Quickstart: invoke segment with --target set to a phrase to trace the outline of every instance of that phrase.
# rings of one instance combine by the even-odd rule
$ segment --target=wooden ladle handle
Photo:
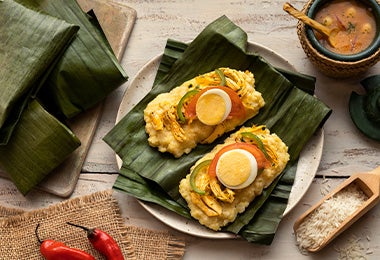
[[[327,37],[329,37],[331,33],[331,30],[327,27],[323,25],[312,19],[300,11],[293,7],[290,3],[286,2],[283,7],[284,12],[285,11],[294,17],[300,20],[306,24],[310,26]]]

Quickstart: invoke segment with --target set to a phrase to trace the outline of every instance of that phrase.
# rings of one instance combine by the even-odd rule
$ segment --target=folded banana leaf
[[[64,125],[59,122],[57,118],[63,121],[89,108],[103,99],[112,91],[127,80],[127,76],[121,67],[96,19],[84,13],[75,0],[60,1],[16,0],[5,0],[0,2],[0,26],[1,30],[0,55],[0,62],[2,66],[15,61],[19,62],[9,71],[0,70],[1,80],[8,79],[10,85],[19,85],[23,90],[7,89],[8,93],[0,87],[0,95],[14,94],[17,99],[9,102],[12,107],[4,106],[7,112],[6,124],[0,131],[0,137],[4,145],[1,149],[0,156],[0,164],[21,192],[25,194],[38,184],[42,179],[67,158],[80,144],[78,138]],[[34,105],[36,101],[23,113],[24,108],[34,99],[38,100],[43,105]],[[54,113],[54,117],[43,109],[47,109]],[[24,79],[26,83],[18,84],[20,79]],[[7,102],[1,102],[0,109]],[[63,42],[64,36],[68,40]],[[8,45],[8,49],[2,47]]]
[[[18,3],[11,0],[5,0],[0,2],[0,63],[1,67],[0,76],[0,144],[5,144],[7,143],[18,120],[30,97],[35,95],[43,83],[50,71],[61,57],[80,27],[70,24],[63,20],[29,9]]]
[[[64,125],[54,117],[47,112],[35,99],[26,107],[21,116],[19,123],[15,129],[7,145],[0,146],[0,165],[6,172],[21,193],[26,194],[44,178],[49,173],[59,165],[80,145],[79,139]]]
[[[169,41],[152,90],[104,137],[105,142],[123,159],[123,164],[114,187],[142,200],[158,203],[154,196],[158,196],[148,190],[157,189],[166,201],[159,204],[184,216],[189,215],[175,209],[180,205],[187,209],[178,191],[179,181],[189,172],[189,168],[200,158],[218,143],[222,142],[228,134],[224,135],[211,145],[199,145],[189,154],[177,159],[168,154],[161,153],[149,146],[144,128],[143,111],[148,103],[160,93],[168,91],[183,82],[195,76],[215,69],[224,66],[242,70],[249,70],[254,73],[257,90],[261,92],[266,104],[255,118],[249,121],[244,125],[263,124],[268,126],[271,131],[279,135],[288,146],[291,159],[286,170],[252,205],[255,209],[251,210],[245,215],[239,216],[236,221],[244,224],[228,231],[239,233],[244,236],[248,241],[260,243],[270,243],[272,239],[286,207],[287,201],[294,179],[293,168],[296,164],[301,150],[317,129],[322,126],[331,113],[331,109],[309,93],[313,93],[315,78],[288,72],[283,74],[264,60],[260,55],[248,53],[245,48],[247,41],[246,33],[239,28],[226,17],[222,16],[208,26],[187,46],[183,43],[177,43]],[[265,221],[271,233],[261,232],[257,227],[257,218],[261,224]],[[137,181],[138,176],[146,180],[149,186]],[[304,88],[308,93],[295,86],[303,86],[304,82],[309,82]],[[264,220],[274,218],[271,222]],[[273,210],[268,213],[267,207]],[[169,205],[175,203],[175,208]],[[272,207],[276,206],[276,212]]]
[[[110,93],[126,81],[128,77],[115,56],[103,32],[94,19],[83,11],[75,0],[16,0],[24,5],[35,9],[39,9],[51,15],[80,26],[77,36],[66,51],[63,57],[55,67],[47,80],[38,93],[38,97],[46,108],[50,112],[59,117],[70,118],[90,108],[104,99]]]
[[[361,95],[355,92],[351,93],[349,101],[349,110],[351,118],[354,123],[359,130],[368,137],[376,141],[380,141],[380,75],[373,75],[362,80],[361,83],[366,92],[365,95]]]

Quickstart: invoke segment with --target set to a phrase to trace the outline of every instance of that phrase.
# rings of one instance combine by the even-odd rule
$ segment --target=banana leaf
[[[380,75],[373,75],[362,80],[361,83],[366,93],[362,95],[355,92],[351,93],[349,101],[349,110],[351,118],[356,127],[364,134],[368,137],[376,141],[380,141]]]
[[[224,231],[228,231],[237,234],[239,234],[248,241],[267,245],[271,244],[275,235],[277,229],[287,205],[288,200],[294,180],[297,168],[297,163],[289,163],[283,173],[267,188],[263,191],[262,195],[258,196],[247,208],[244,212],[237,217],[234,222],[223,229]]]
[[[172,39],[168,39],[165,48],[163,56],[161,59],[158,70],[156,76],[154,80],[154,85],[162,79],[168,72],[171,68],[175,62],[182,54],[188,46],[188,44]],[[289,80],[289,81],[300,89],[312,95],[314,94],[316,79],[315,77],[296,72],[284,70],[283,68],[276,68],[276,70]],[[244,46],[244,42],[242,45]]]
[[[7,145],[0,146],[0,165],[6,172],[21,193],[25,195],[45,177],[49,173],[66,159],[76,148],[80,146],[80,141],[69,129],[54,117],[47,112],[36,100],[32,100],[22,114],[19,123],[15,129]]]
[[[135,173],[126,171],[123,175],[124,178],[117,178],[114,184],[114,187],[121,190],[130,195],[142,200],[160,205],[173,211],[185,217],[190,219],[191,216],[187,208],[183,206],[175,201],[156,183],[152,181],[146,179]],[[129,180],[126,183],[127,178]]]
[[[101,28],[91,16],[83,12],[78,4],[75,0],[16,0],[24,5],[44,12],[80,26],[77,36],[66,51],[61,59],[50,74],[47,80],[38,93],[38,97],[49,112],[61,118],[71,118],[84,111],[90,108],[101,101],[110,93],[122,84],[127,81],[128,77],[115,56]]]
[[[315,78],[289,73],[285,76],[278,70],[266,62],[262,56],[246,52],[247,39],[246,33],[234,24],[227,17],[222,16],[204,29],[189,45],[173,43],[174,48],[168,44],[170,50],[165,50],[165,54],[153,87],[151,91],[104,137],[104,141],[122,158],[123,164],[114,188],[124,191],[135,197],[133,187],[137,187],[135,176],[140,176],[150,182],[154,182],[156,186],[144,187],[147,189],[160,188],[170,196],[165,204],[160,205],[183,215],[172,207],[168,207],[169,201],[174,201],[187,208],[178,192],[179,181],[188,173],[190,167],[200,158],[218,143],[222,142],[228,134],[223,136],[211,145],[199,145],[189,154],[177,159],[168,154],[161,153],[149,146],[144,127],[143,110],[146,106],[157,94],[168,91],[182,82],[202,73],[224,66],[244,70],[248,69],[254,73],[257,90],[261,92],[266,102],[265,106],[255,118],[248,121],[245,125],[260,124],[266,124],[271,131],[279,135],[288,146],[291,159],[288,165],[290,169],[296,164],[300,152],[306,143],[317,129],[322,126],[332,110],[315,97],[297,87],[298,83],[292,83],[299,78],[301,83],[305,80],[309,82],[306,88],[308,92],[312,92]],[[285,191],[290,189],[294,179],[294,175],[289,183],[283,181],[279,178],[268,191],[262,197],[262,208],[266,206],[270,208],[273,200],[282,207],[278,207],[278,211],[283,212],[286,207],[288,194],[276,184],[287,185]],[[239,216],[238,221],[244,218],[245,226],[238,228],[236,232],[255,231],[249,228],[250,221],[259,214],[258,208],[253,216]],[[143,200],[152,201],[153,194],[148,192],[145,197],[140,194],[138,198]],[[274,231],[282,217],[277,215],[270,216],[276,218],[278,222],[272,222]],[[260,242],[258,239],[246,232],[247,240]],[[273,193],[282,194],[285,200],[269,196]],[[286,170],[281,177],[291,175]],[[287,75],[292,81],[288,80]]]
[[[5,0],[0,2],[0,62],[1,66],[0,75],[0,144],[6,144],[8,141],[16,124],[30,97],[35,95],[51,70],[60,58],[78,31],[79,27],[66,22],[66,21],[29,9],[18,3],[11,0]]]

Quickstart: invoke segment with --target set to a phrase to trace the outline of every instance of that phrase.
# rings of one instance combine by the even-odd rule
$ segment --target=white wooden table
[[[328,191],[354,172],[372,169],[380,165],[380,143],[368,139],[355,128],[348,114],[348,99],[352,90],[362,92],[359,81],[367,76],[380,73],[380,63],[360,78],[341,80],[329,78],[320,73],[307,59],[299,43],[296,33],[296,20],[281,10],[285,1],[275,0],[257,0],[253,1],[237,0],[156,0],[151,1],[137,0],[115,0],[137,10],[137,19],[124,55],[122,64],[130,78],[128,82],[113,93],[107,98],[100,123],[82,169],[82,173],[72,197],[88,194],[97,191],[111,188],[116,177],[118,170],[114,153],[102,140],[103,136],[114,126],[116,114],[124,91],[137,73],[149,60],[162,52],[168,38],[186,41],[191,41],[207,25],[222,15],[226,15],[234,22],[247,32],[249,41],[258,43],[271,49],[285,58],[300,72],[317,77],[316,95],[333,109],[333,113],[325,125],[323,154],[317,174],[309,190],[293,211],[284,218],[271,246],[254,245],[242,240],[212,240],[189,236],[172,229],[147,213],[135,199],[122,194],[118,194],[125,221],[128,225],[136,225],[159,230],[168,230],[174,234],[186,238],[186,252],[183,259],[338,259],[339,255],[338,249],[346,247],[352,238],[357,238],[362,247],[362,254],[367,259],[380,259],[380,209],[378,205],[339,237],[329,246],[320,252],[312,255],[302,255],[296,246],[292,227],[295,219],[311,205],[316,202]],[[9,180],[0,179],[0,201],[1,205],[32,209],[48,206],[63,199],[40,191],[33,191],[24,198]],[[300,0],[291,2],[300,10],[307,0]]]

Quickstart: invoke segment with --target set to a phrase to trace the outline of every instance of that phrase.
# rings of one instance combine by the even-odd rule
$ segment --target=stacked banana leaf
[[[368,137],[378,141],[380,141],[380,75],[373,75],[362,80],[361,83],[366,92],[366,95],[361,95],[355,92],[352,92],[349,101],[349,110],[351,118],[358,129],[364,134]]]
[[[127,76],[119,64],[96,19],[83,12],[75,0],[2,0],[0,6],[0,166],[9,176],[21,193],[26,194],[54,169],[59,165],[80,145],[80,141],[64,122],[90,108],[105,98],[108,94],[127,80]]]
[[[256,117],[245,124],[250,126],[254,123],[267,125],[271,131],[278,134],[288,146],[291,159],[286,169],[263,194],[252,202],[248,209],[223,231],[233,232],[240,235],[250,242],[265,244],[271,243],[286,206],[294,180],[299,153],[318,128],[322,127],[332,110],[314,96],[315,78],[274,68],[263,57],[246,51],[247,41],[247,34],[224,15],[209,25],[189,44],[184,43],[173,40],[168,40],[152,89],[104,138],[120,157],[123,163],[120,173],[115,183],[114,188],[144,201],[158,204],[187,218],[191,218],[188,207],[178,192],[179,181],[187,175],[191,166],[206,153],[210,151],[217,143],[221,143],[229,133],[218,139],[216,143],[208,145],[199,145],[189,154],[177,159],[166,153],[162,153],[148,145],[143,115],[143,111],[148,103],[160,93],[167,92],[189,79],[219,67],[228,67],[243,70],[249,70],[254,73],[257,90],[261,92],[266,102],[265,106]]]

